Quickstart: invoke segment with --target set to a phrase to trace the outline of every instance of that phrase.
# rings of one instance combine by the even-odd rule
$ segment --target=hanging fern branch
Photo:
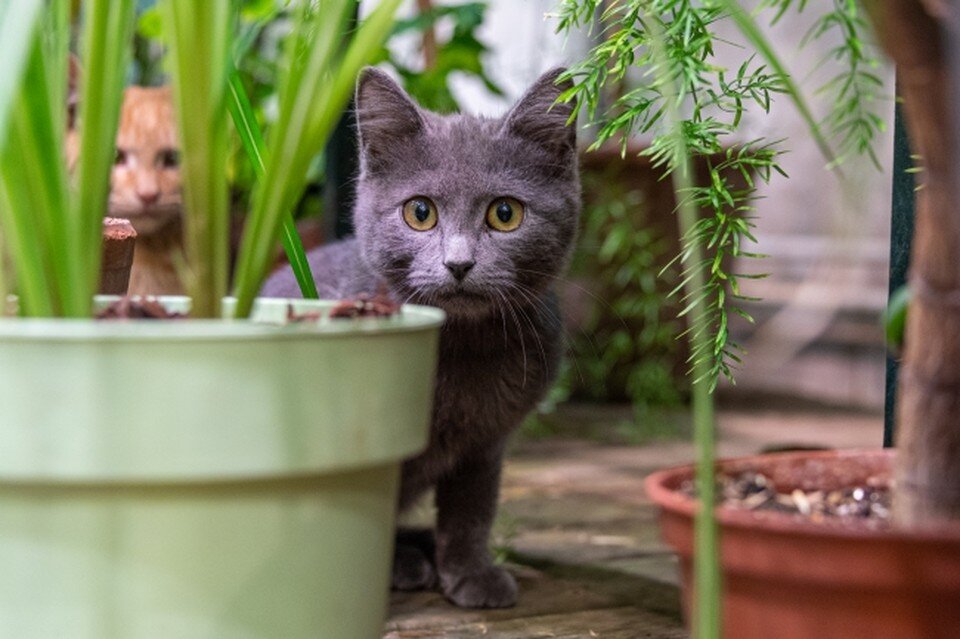
[[[709,340],[695,340],[690,366],[706,372],[711,391],[721,375],[732,378],[732,372],[739,360],[739,347],[728,338],[729,313],[750,317],[741,307],[740,275],[729,270],[734,258],[759,257],[747,247],[753,242],[752,201],[757,181],[767,182],[774,173],[784,173],[776,161],[780,153],[775,143],[762,140],[737,145],[731,140],[747,108],[769,109],[772,95],[784,91],[781,77],[751,57],[732,73],[715,62],[715,45],[719,40],[712,27],[727,16],[722,8],[688,0],[612,1],[598,18],[602,40],[581,63],[568,70],[575,86],[563,99],[577,99],[578,107],[599,127],[594,147],[617,140],[625,154],[630,135],[647,132],[653,139],[643,152],[666,176],[686,165],[687,156],[699,157],[706,166],[709,180],[679,195],[702,212],[699,222],[690,230],[705,251],[701,264],[684,252],[677,258],[685,274],[673,294],[680,299],[686,313],[699,301],[704,303],[708,320],[698,329],[709,333]],[[560,30],[567,30],[590,23],[600,5],[597,1],[566,0],[560,9]],[[643,76],[639,86],[614,99],[608,108],[603,106],[605,86],[623,82],[632,69]],[[685,295],[681,294],[695,269],[706,267],[709,275],[701,287]],[[678,126],[670,126],[664,115],[671,109],[687,114]],[[737,185],[741,176],[746,186]]]
[[[818,89],[818,93],[830,96],[832,107],[821,124],[834,141],[839,155],[831,164],[839,164],[852,155],[868,156],[879,170],[880,164],[874,149],[878,135],[885,130],[885,122],[877,111],[878,103],[886,99],[883,81],[875,72],[880,64],[876,48],[867,35],[870,29],[857,0],[831,0],[832,9],[821,13],[802,41],[802,46],[828,36],[840,43],[828,52],[825,61],[831,60],[841,66],[841,70]],[[775,12],[773,23],[777,22],[787,11],[795,7],[799,13],[807,6],[807,0],[764,0],[760,6],[772,8]]]

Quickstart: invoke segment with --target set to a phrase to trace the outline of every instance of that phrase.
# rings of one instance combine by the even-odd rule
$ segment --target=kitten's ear
[[[422,131],[424,123],[420,110],[399,85],[387,73],[372,67],[363,70],[358,81],[355,101],[362,162],[366,169],[375,171],[392,158],[396,158],[408,148],[406,143]]]
[[[505,117],[505,126],[510,133],[538,144],[550,152],[564,157],[576,149],[576,128],[574,124],[566,125],[573,112],[574,107],[572,102],[556,102],[558,97],[573,86],[570,78],[558,83],[558,78],[567,70],[563,68],[555,68],[542,75],[531,87]]]

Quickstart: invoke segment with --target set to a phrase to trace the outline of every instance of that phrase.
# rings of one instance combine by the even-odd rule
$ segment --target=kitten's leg
[[[400,527],[396,530],[391,589],[405,591],[433,589],[437,584],[435,541],[432,530],[404,528]],[[399,499],[399,511],[403,512],[416,503],[421,496],[430,488],[433,482],[426,470],[423,458],[420,457],[404,462]]]
[[[498,608],[514,606],[517,598],[517,586],[514,578],[503,568],[494,564],[488,549],[488,538],[496,512],[502,456],[502,450],[486,451],[482,457],[464,460],[453,472],[438,481],[436,498],[438,511],[436,539],[437,547],[437,562],[441,588],[445,596],[457,606],[472,608]]]
[[[392,589],[405,591],[431,589],[435,587],[437,582],[437,577],[435,565],[435,542],[433,532],[427,529],[414,529],[398,528],[396,535],[396,542],[392,574]]]

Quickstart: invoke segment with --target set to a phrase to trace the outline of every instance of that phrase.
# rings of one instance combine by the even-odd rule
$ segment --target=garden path
[[[492,611],[458,610],[436,593],[394,593],[384,639],[542,639],[667,639],[688,637],[681,622],[675,558],[659,539],[655,510],[642,491],[643,478],[655,469],[690,461],[693,449],[687,441],[665,440],[636,444],[613,443],[601,434],[615,432],[616,409],[576,406],[565,409],[558,437],[520,442],[505,466],[500,513],[493,538],[496,550],[519,580],[521,602],[513,609]],[[748,454],[779,446],[874,447],[882,441],[881,414],[806,407],[753,407],[721,410],[720,453],[725,456]]]

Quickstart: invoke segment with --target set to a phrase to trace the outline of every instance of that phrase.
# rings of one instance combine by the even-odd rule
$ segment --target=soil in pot
[[[880,476],[869,477],[861,484],[828,490],[820,489],[805,490],[795,487],[789,490],[782,489],[775,480],[762,472],[746,471],[735,474],[721,473],[717,479],[718,505],[728,508],[760,512],[774,512],[801,517],[816,523],[832,520],[842,525],[846,519],[850,525],[867,525],[873,528],[883,528],[891,525],[891,489],[886,477]],[[680,488],[692,498],[696,495],[693,481],[686,481]]]

